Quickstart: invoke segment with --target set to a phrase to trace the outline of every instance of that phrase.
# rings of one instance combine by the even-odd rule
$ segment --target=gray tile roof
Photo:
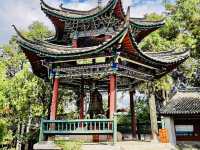
[[[162,109],[161,107],[160,114],[163,115],[181,115],[196,114],[194,115],[200,114],[200,89],[194,88],[196,89],[184,90],[178,91],[166,105]]]

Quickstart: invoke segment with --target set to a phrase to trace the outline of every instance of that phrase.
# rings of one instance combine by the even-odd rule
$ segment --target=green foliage
[[[145,97],[143,98],[138,98],[137,100],[136,107],[137,121],[138,126],[137,126],[138,128],[137,129],[138,133],[143,134],[149,134],[150,124],[150,117],[149,106],[146,98]]]
[[[169,41],[166,39],[161,37],[158,32],[155,32],[151,34],[151,35],[144,39],[144,40],[140,45],[141,48],[145,51],[156,51],[154,52],[164,51],[168,50],[172,46],[170,41]]]
[[[167,10],[171,11],[171,15],[166,18],[165,23],[166,21],[165,26],[158,31],[153,33],[143,41],[142,46],[142,48],[147,49],[153,51],[162,51],[165,47],[167,51],[171,47],[169,46],[176,48],[180,47],[181,48],[185,47],[190,49],[192,50],[193,58],[199,55],[200,32],[200,0],[178,0],[175,5],[170,4],[166,4]],[[145,17],[150,18],[150,20],[157,20],[160,16],[153,13]]]
[[[42,84],[39,84],[40,80],[29,71],[29,65],[25,65],[23,70],[17,73],[16,76],[11,79],[9,94],[9,98],[12,105],[12,108],[15,112],[18,117],[17,119],[22,120],[28,120],[28,118],[30,111],[33,112],[35,112],[34,115],[41,115],[42,105],[39,105],[39,103],[37,100],[37,98],[40,92],[38,89],[41,89],[38,87]],[[38,105],[36,107],[32,107],[36,104]]]
[[[7,84],[6,77],[6,68],[4,64],[0,63],[0,114],[4,113],[3,112],[3,108],[5,108],[5,102],[6,104],[5,97],[5,92],[6,90],[5,89]]]
[[[64,149],[62,150],[81,150],[81,145],[82,147],[83,142],[79,141],[56,141],[56,144],[62,148]]]
[[[26,36],[31,39],[44,40],[45,38],[49,38],[50,36],[54,36],[53,35],[52,31],[49,30],[47,26],[46,27],[43,23],[36,21],[32,23],[28,28],[28,32],[26,32]]]
[[[169,42],[171,41],[172,43],[172,40],[176,39],[180,32],[180,26],[178,22],[176,22],[173,18],[170,18],[166,19],[166,22],[164,27],[160,29],[159,34],[161,37],[162,38],[163,38],[169,41]]]
[[[173,80],[171,76],[169,75],[167,75],[163,77],[155,82],[155,86],[159,89],[162,89],[166,91],[170,91],[170,89],[172,89],[173,84]]]
[[[191,48],[192,52],[192,57],[199,58],[199,52],[200,34],[200,0],[177,0],[176,5],[176,11],[172,13],[173,18],[176,22],[180,24],[180,28],[182,32],[181,34],[184,34],[180,37],[182,37],[182,40],[180,41],[184,41],[185,47],[187,47]]]
[[[3,65],[5,65],[6,69],[6,73],[7,77],[11,77],[15,76],[15,74],[21,70],[22,70],[24,63],[26,63],[27,62],[24,55],[18,47],[18,46],[15,41],[11,41],[9,44],[5,45],[2,47],[3,51],[1,52],[3,52],[3,56],[0,60]]]
[[[147,15],[145,15],[145,18],[149,21],[154,21],[163,20],[164,18],[164,16],[162,15],[160,15],[156,13],[151,13]]]
[[[17,37],[13,36],[8,44],[2,46],[2,57],[0,57],[0,118],[3,118],[4,122],[0,122],[0,136],[1,140],[6,139],[11,141],[13,137],[17,137],[21,139],[23,143],[30,139],[37,139],[35,133],[27,133],[20,135],[9,130],[10,125],[17,125],[19,124],[28,125],[30,118],[34,118],[40,116],[47,116],[51,97],[52,90],[52,86],[50,82],[46,83],[44,80],[39,78],[32,73],[31,67],[29,62],[26,58],[24,54],[18,46],[16,42],[16,38]],[[52,35],[52,33],[43,23],[35,22],[27,28],[29,30],[22,33],[30,39],[35,39],[42,40]],[[60,100],[58,112],[63,114],[64,110],[65,103],[73,98],[74,93],[65,89],[60,88],[59,100]]]
[[[131,124],[131,115],[130,114],[128,115],[121,115],[117,116],[117,124],[120,125],[130,126]]]
[[[176,10],[176,6],[170,3],[169,3],[165,4],[165,6],[166,10],[172,13],[174,13]]]
[[[7,130],[6,121],[1,119],[0,120],[0,144],[2,142],[4,137],[6,134]]]
[[[194,71],[200,67],[199,63],[194,63],[200,59],[200,4],[200,0],[177,0],[175,4],[166,4],[166,9],[171,13],[165,20],[165,26],[156,32],[152,33],[148,37],[144,39],[140,46],[144,51],[156,51],[154,52],[166,51],[174,49],[177,51],[183,51],[185,48],[191,50],[191,56],[192,58],[185,63],[180,67],[186,75],[189,80],[193,86],[195,81],[194,76]],[[170,90],[170,85],[174,85],[170,76],[167,76],[157,81],[155,85],[160,88],[164,88],[166,90]],[[159,15],[153,13],[146,16],[150,20],[158,20]],[[188,64],[191,63],[191,65]]]
[[[149,108],[148,103],[144,100],[138,100],[136,104],[136,110],[138,123],[147,123],[149,120]]]

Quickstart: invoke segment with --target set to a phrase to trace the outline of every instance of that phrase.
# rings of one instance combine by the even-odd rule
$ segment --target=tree
[[[45,39],[50,37],[53,36],[53,32],[50,30],[49,30],[47,26],[46,26],[42,23],[38,21],[36,21],[32,23],[28,28],[28,32],[26,31],[25,30],[25,34],[29,39],[36,40],[34,39],[39,40],[45,40]]]
[[[27,143],[31,139],[32,141],[37,138],[34,133],[30,132],[31,123],[35,117],[47,117],[50,104],[51,100],[52,86],[50,82],[46,83],[44,80],[39,78],[33,74],[31,68],[30,64],[16,42],[16,36],[13,36],[8,44],[2,46],[2,54],[0,58],[0,118],[3,118],[3,123],[0,119],[0,128],[2,128],[2,132],[0,134],[0,138],[3,139],[8,132],[11,127],[14,136],[17,140],[17,149],[21,149],[21,143]],[[28,28],[28,30],[23,30],[23,35],[32,40],[43,40],[52,35],[52,31],[49,30],[43,23],[37,22],[33,22]],[[70,100],[74,94],[73,91],[69,91],[65,89],[60,88],[60,100],[58,112],[64,113],[63,104],[64,106],[65,102]],[[4,133],[4,129],[8,129]],[[13,124],[17,126],[12,127]]]
[[[156,32],[153,33],[149,36],[141,43],[141,47],[145,50],[156,51],[161,51],[166,50],[175,49],[178,51],[186,49],[190,49],[191,51],[191,58],[187,60],[184,64],[179,67],[183,72],[185,77],[188,81],[187,81],[189,85],[194,85],[193,83],[197,83],[199,78],[197,72],[198,74],[199,63],[196,63],[196,61],[199,61],[200,55],[199,51],[200,49],[200,37],[200,0],[177,0],[175,4],[166,4],[166,8],[170,13],[170,15],[166,18],[165,22],[166,22],[165,26]],[[150,19],[151,20],[157,18],[157,20],[159,16],[155,14],[151,14],[146,17]],[[167,86],[167,84],[164,85],[158,84],[162,87]],[[161,78],[160,83],[164,83],[162,79]],[[168,75],[168,80],[172,79],[169,79],[170,75],[169,77]],[[175,78],[178,79],[182,77],[180,77]],[[178,80],[173,81],[176,83],[177,81]],[[194,77],[198,79],[194,79]]]

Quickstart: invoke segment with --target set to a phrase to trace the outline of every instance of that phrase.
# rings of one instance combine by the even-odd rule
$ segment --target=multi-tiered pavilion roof
[[[60,83],[64,85],[69,85],[73,87],[79,87],[84,79],[89,86],[91,81],[95,81],[98,89],[105,90],[108,85],[108,75],[115,73],[119,80],[117,80],[117,87],[120,89],[127,89],[143,81],[152,81],[159,78],[168,73],[175,68],[189,57],[189,51],[185,50],[181,52],[177,52],[174,50],[156,53],[148,50],[142,50],[137,46],[145,37],[154,31],[164,26],[164,21],[148,21],[144,19],[132,18],[130,16],[130,9],[129,7],[127,13],[124,13],[121,0],[110,0],[105,7],[99,7],[86,11],[73,10],[65,8],[61,5],[60,9],[54,8],[41,0],[41,7],[43,11],[51,21],[55,27],[56,33],[54,37],[43,41],[32,41],[26,38],[15,28],[18,34],[18,41],[21,48],[24,52],[32,65],[33,72],[38,76],[44,79],[49,79],[56,75],[60,76]]]

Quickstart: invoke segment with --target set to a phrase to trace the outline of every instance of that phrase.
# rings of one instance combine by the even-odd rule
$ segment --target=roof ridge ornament
[[[98,0],[98,8],[100,8],[101,10],[102,6],[102,0]]]
[[[125,26],[129,26],[130,22],[130,6],[128,6],[128,7],[125,19]]]

